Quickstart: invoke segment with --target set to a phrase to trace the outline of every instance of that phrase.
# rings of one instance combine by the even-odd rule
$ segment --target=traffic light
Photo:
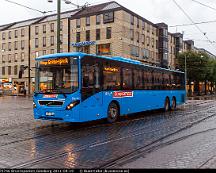
[[[24,70],[29,67],[27,66],[21,65],[20,67],[19,74],[19,78],[22,78],[23,73],[24,75]]]

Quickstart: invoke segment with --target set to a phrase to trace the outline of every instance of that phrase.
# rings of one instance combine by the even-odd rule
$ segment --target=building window
[[[18,66],[16,64],[14,67],[14,75],[17,75],[18,71]]]
[[[5,67],[2,67],[2,75],[5,75]]]
[[[60,44],[64,43],[63,42],[63,36],[64,35],[60,34]]]
[[[25,41],[23,39],[21,42],[21,49],[23,50],[25,46]]]
[[[147,46],[151,45],[150,44],[150,37],[148,35],[146,39],[147,39]]]
[[[86,26],[90,26],[90,17],[86,17]]]
[[[146,35],[142,34],[142,44],[145,44],[145,36]]]
[[[8,66],[8,75],[11,75],[11,66]]]
[[[50,26],[50,31],[53,32],[54,32],[54,23],[51,23]]]
[[[55,52],[54,48],[53,50],[52,48],[50,51],[51,54],[54,54]]]
[[[154,48],[154,38],[152,38],[152,48]]]
[[[80,36],[81,38],[80,33],[81,32],[77,32],[76,35],[76,42],[80,42]]]
[[[46,55],[46,50],[43,50],[43,55]]]
[[[148,59],[150,55],[149,50],[146,49],[142,49],[142,56],[144,59]]]
[[[100,15],[96,15],[96,25],[99,25],[101,22],[101,15],[99,14]]]
[[[86,41],[90,41],[90,30],[87,30],[86,33]]]
[[[103,44],[97,45],[97,54],[100,55],[111,54],[111,44],[109,43],[107,44]]]
[[[130,31],[130,38],[133,42],[134,38],[134,30],[132,28]]]
[[[142,30],[146,29],[145,28],[145,23],[146,22],[142,21]]]
[[[8,39],[11,39],[11,31],[9,31],[8,34]]]
[[[132,15],[131,14],[130,19],[131,25],[134,25],[134,16]]]
[[[131,55],[137,57],[139,57],[139,47],[131,45]]]
[[[24,37],[25,35],[25,29],[21,29],[21,37]]]
[[[150,32],[150,26],[151,25],[147,24],[147,32]]]
[[[54,44],[54,36],[51,36],[50,39],[50,45],[53,46]]]
[[[5,63],[6,58],[5,57],[7,56],[3,55],[2,56],[2,63]]]
[[[5,51],[6,49],[6,44],[4,43],[2,43],[2,51]]]
[[[63,29],[63,22],[61,20],[60,25],[60,31],[64,30]]]
[[[39,44],[38,38],[35,38],[35,48],[38,48]]]
[[[15,53],[14,58],[14,62],[17,62],[18,60],[18,55],[19,54]]]
[[[157,39],[156,41],[156,49],[158,49],[159,48],[158,41]]]
[[[21,61],[24,61],[25,59],[25,55],[23,51],[21,54]]]
[[[39,31],[39,27],[37,26],[35,26],[35,35],[38,35]]]
[[[104,13],[103,16],[103,21],[104,19],[103,23],[105,24],[106,23],[110,23],[114,22],[114,12],[106,12],[108,13]]]
[[[4,31],[2,34],[2,40],[5,40],[6,36],[6,33]]]
[[[111,39],[112,35],[112,28],[111,27],[107,27],[106,32],[106,39]]]
[[[43,33],[46,33],[46,25],[43,25]]]
[[[100,40],[100,29],[96,29],[96,40]]]
[[[9,42],[8,45],[8,51],[11,51],[11,42]]]
[[[139,32],[136,32],[137,43],[139,43]]]
[[[76,19],[76,27],[79,28],[80,28],[81,24],[81,19]]]
[[[8,62],[11,63],[11,54],[8,54]]]
[[[46,47],[46,37],[43,37],[43,47]]]
[[[18,36],[18,30],[15,30],[15,38],[19,37]]]
[[[137,28],[139,28],[139,18],[137,18]]]
[[[18,48],[18,41],[15,41],[14,44],[14,49],[17,50]]]

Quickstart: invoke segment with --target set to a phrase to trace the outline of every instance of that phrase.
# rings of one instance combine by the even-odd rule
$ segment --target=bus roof
[[[80,52],[70,52],[68,53],[60,53],[44,55],[36,58],[36,59],[34,60],[39,61],[50,59],[54,59],[58,57],[65,57],[76,56],[80,56],[81,58],[85,56],[91,56],[95,57],[100,58],[111,60],[113,60],[126,63],[137,65],[143,66],[156,69],[160,70],[164,70],[172,72],[185,73],[177,70],[173,70],[160,67],[153,66],[145,64],[140,61],[122,57],[118,56],[112,57],[101,56],[93,54],[88,54]]]

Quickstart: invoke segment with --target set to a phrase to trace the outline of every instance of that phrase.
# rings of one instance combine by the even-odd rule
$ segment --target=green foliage
[[[191,81],[203,82],[207,80],[212,82],[216,82],[216,60],[211,59],[206,53],[198,53],[191,51],[187,52],[186,52],[179,54],[178,59],[179,66],[180,70],[185,71],[185,57],[186,59],[187,78],[190,82]]]

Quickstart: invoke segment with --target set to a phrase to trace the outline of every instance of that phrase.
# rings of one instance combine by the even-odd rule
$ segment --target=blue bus
[[[184,103],[186,98],[185,83],[185,76],[183,72],[171,70],[163,68],[146,65],[139,61],[121,57],[111,57],[99,56],[77,52],[71,53],[62,53],[47,55],[36,58],[35,92],[33,98],[34,119],[54,120],[64,122],[86,122],[106,118],[111,123],[115,122],[121,116],[156,109],[163,109],[166,111],[175,110],[176,106]]]

